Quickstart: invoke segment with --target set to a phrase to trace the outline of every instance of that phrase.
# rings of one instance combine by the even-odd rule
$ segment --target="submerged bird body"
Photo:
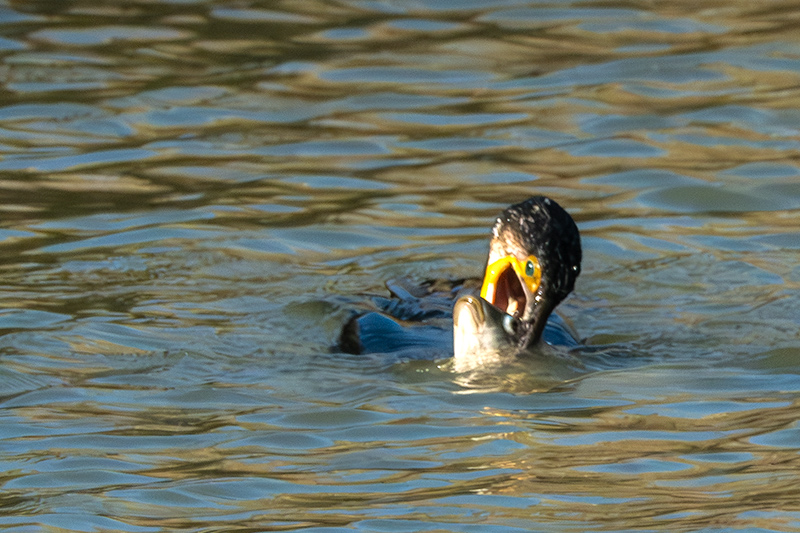
[[[452,349],[456,371],[497,364],[526,357],[536,351],[552,311],[572,290],[580,272],[581,254],[580,235],[572,217],[554,201],[541,195],[506,208],[496,220],[493,227],[487,262],[479,296],[472,292],[458,297],[452,309]],[[365,339],[378,340],[384,331],[366,331],[382,322],[386,333],[395,338],[401,330],[388,325],[392,318],[384,317],[384,322],[368,314],[353,318],[344,328],[340,341],[341,348],[349,352],[376,351],[363,343]],[[426,339],[435,338],[438,329],[441,342],[445,329],[433,325],[433,330],[422,336],[412,334],[412,345],[425,345]],[[561,334],[553,335],[559,340],[571,344],[561,321]],[[408,301],[409,292],[395,289],[392,293],[401,295],[400,301]],[[438,317],[448,316],[440,300]],[[386,345],[397,344],[389,337]]]

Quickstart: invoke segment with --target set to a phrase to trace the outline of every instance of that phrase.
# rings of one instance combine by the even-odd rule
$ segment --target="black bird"
[[[454,309],[454,355],[457,367],[465,368],[504,360],[510,357],[523,357],[537,346],[549,317],[555,308],[573,289],[581,268],[582,255],[579,231],[572,217],[554,201],[544,196],[536,196],[505,209],[495,221],[480,296],[462,296],[456,303]]]
[[[474,294],[460,295],[453,308],[453,353],[457,371],[523,358],[536,350],[548,320],[554,309],[573,289],[581,267],[581,247],[579,231],[572,217],[552,199],[542,196],[536,196],[503,210],[493,225],[488,257],[479,296]],[[411,348],[442,340],[444,331],[441,327],[405,328],[391,318],[378,313],[368,313],[351,319],[345,326],[340,337],[340,349],[350,353],[395,351],[389,348]],[[408,320],[411,314],[415,320],[446,315],[455,292],[466,284],[456,283],[453,291],[438,292],[427,299],[425,289],[409,290],[397,284],[389,286],[396,299],[378,299],[379,308],[401,320]],[[556,328],[554,344],[577,344],[563,322]],[[441,286],[429,282],[430,287]]]

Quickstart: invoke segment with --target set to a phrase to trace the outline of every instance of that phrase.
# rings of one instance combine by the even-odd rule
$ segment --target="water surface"
[[[522,531],[800,531],[798,456],[800,253],[800,146],[798,9],[793,3],[668,4],[580,2],[346,0],[337,2],[7,2],[0,7],[0,275],[0,487],[0,527],[15,531]],[[584,339],[590,369],[574,379],[558,382],[519,372],[480,376],[457,374],[443,360],[406,362],[331,352],[342,323],[394,278],[428,279],[478,276],[484,263],[489,225],[501,208],[534,194],[549,194],[573,214],[583,234],[584,265],[575,293],[559,309]]]

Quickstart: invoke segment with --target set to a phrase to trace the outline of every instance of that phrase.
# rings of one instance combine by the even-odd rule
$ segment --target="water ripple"
[[[0,270],[0,402],[1,524],[12,529],[155,531],[241,530],[517,531],[791,529],[797,521],[798,354],[798,153],[796,5],[782,0],[766,5],[657,5],[458,0],[308,2],[274,5],[151,2],[100,6],[78,0],[58,5],[13,3],[0,9],[0,71],[6,98],[0,107]],[[476,278],[483,269],[490,223],[504,206],[534,194],[549,194],[572,212],[583,234],[583,272],[573,295],[558,308],[584,339],[575,352],[587,371],[559,378],[526,368],[456,374],[440,349],[422,360],[342,354],[333,349],[344,321],[387,296],[386,279]]]

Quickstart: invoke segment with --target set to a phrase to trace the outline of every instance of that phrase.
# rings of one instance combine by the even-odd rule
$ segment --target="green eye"
[[[525,269],[525,274],[528,276],[533,276],[533,275],[535,271],[535,266],[532,261],[528,260],[526,264]]]

